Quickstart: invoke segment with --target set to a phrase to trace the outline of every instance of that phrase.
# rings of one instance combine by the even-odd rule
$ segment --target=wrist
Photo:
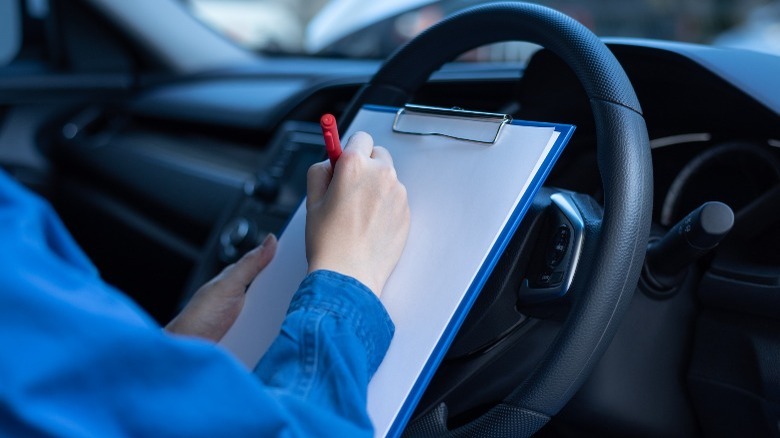
[[[377,281],[369,274],[360,269],[355,267],[348,263],[324,263],[315,261],[309,264],[308,275],[316,271],[329,271],[353,278],[367,288],[375,295],[379,298],[383,287],[383,283]]]
[[[394,332],[394,324],[379,298],[361,282],[352,277],[337,272],[325,270],[318,270],[307,275],[294,296],[288,310],[288,315],[316,311],[338,321],[360,340],[367,353],[370,376],[375,371],[384,356]]]

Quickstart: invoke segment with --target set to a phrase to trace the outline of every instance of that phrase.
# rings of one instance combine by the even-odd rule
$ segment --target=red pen
[[[332,167],[335,168],[335,165],[342,152],[335,116],[328,114],[324,114],[321,118],[320,122],[324,138],[326,151],[330,160]]]

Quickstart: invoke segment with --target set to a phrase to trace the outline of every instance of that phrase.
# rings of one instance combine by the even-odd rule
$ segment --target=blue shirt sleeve
[[[365,413],[367,385],[387,350],[394,327],[379,301],[367,287],[352,278],[331,271],[317,271],[306,278],[294,296],[281,332],[255,370],[257,374],[273,391],[276,396],[286,400],[297,400],[308,405],[325,406],[333,413],[343,418],[349,418],[367,433],[372,431],[371,422]]]
[[[393,330],[389,317],[375,296],[358,281],[333,272],[319,271],[307,276],[295,296],[279,336],[253,374],[220,347],[206,341],[168,335],[130,299],[106,285],[45,202],[25,191],[0,171],[0,349],[0,435],[7,436],[330,436],[371,436],[372,428],[366,413],[366,386],[389,345]]]

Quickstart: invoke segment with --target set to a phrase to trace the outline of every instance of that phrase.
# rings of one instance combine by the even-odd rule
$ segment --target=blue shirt
[[[224,350],[210,342],[166,334],[141,308],[100,279],[96,270],[72,239],[47,203],[26,191],[0,170],[0,411],[0,436],[186,436],[191,437],[244,436],[371,436],[372,426],[366,412],[366,386],[387,350],[394,327],[380,302],[364,285],[349,277],[325,270],[308,275],[294,296],[280,334],[252,374]]]

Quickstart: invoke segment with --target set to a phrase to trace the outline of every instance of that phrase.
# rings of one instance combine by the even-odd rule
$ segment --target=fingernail
[[[264,247],[266,246],[273,240],[274,236],[273,233],[269,233],[264,239],[260,246]]]
[[[272,234],[273,233],[269,233],[260,244],[258,244],[255,248],[250,251],[252,253],[262,253],[267,247],[271,240]]]

